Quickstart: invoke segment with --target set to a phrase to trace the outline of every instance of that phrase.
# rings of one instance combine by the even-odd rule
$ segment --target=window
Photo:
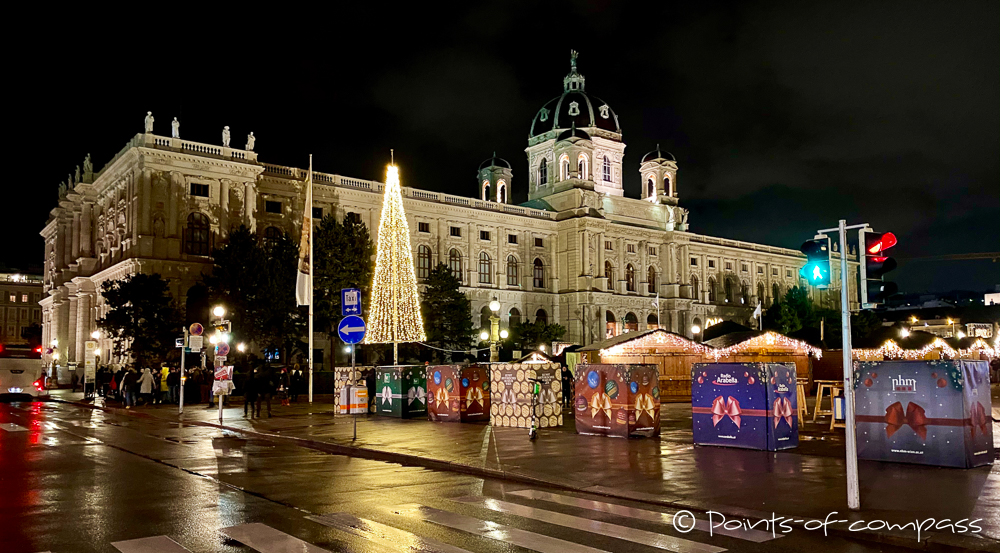
[[[27,299],[29,298],[28,294],[22,294],[22,300],[21,298],[22,303],[26,303],[30,300]]]
[[[185,232],[185,252],[190,255],[198,255],[205,256],[210,254],[210,226],[208,217],[202,213],[194,212],[189,215]]]
[[[480,240],[490,241],[490,231],[480,231],[479,236],[480,234]]]
[[[545,284],[544,279],[544,267],[542,262],[540,259],[536,258],[533,263],[533,286],[536,288],[543,288]]]
[[[506,267],[507,283],[508,286],[519,286],[519,281],[518,266],[517,259],[511,254],[507,259]]]
[[[635,244],[628,244],[627,243],[626,248],[627,253],[636,253],[636,249]]]
[[[489,329],[491,324],[490,319],[492,314],[487,304],[481,308],[480,315],[480,328],[485,329]]]
[[[190,195],[194,196],[203,197],[209,197],[209,184],[204,184],[192,182],[190,185]]]
[[[708,283],[708,299],[709,303],[715,303],[717,300],[716,286],[716,282],[713,278],[709,278]]]
[[[40,318],[40,310],[36,309],[32,311],[34,312],[33,313],[32,317],[34,321],[38,321]]]
[[[604,246],[605,250],[610,251],[614,250],[613,249],[613,245],[612,241],[605,241]]]
[[[725,268],[727,271],[731,271],[732,269],[732,263],[730,262],[726,262],[725,264]]]
[[[763,283],[759,282],[757,286],[757,301],[763,303],[765,299],[765,287]]]
[[[657,254],[657,248],[655,247],[648,247],[647,251],[648,255],[652,256],[656,256]]]
[[[696,300],[696,301],[700,301],[699,291],[699,282],[697,276],[693,275],[692,274],[690,283],[691,285],[691,290],[692,298]]]
[[[691,258],[690,261],[690,265],[695,267],[698,266],[698,259],[696,258]]]
[[[497,201],[500,203],[506,203],[507,187],[505,181],[501,180],[498,184],[497,193]]]
[[[450,236],[455,237],[461,237],[461,228],[452,226],[449,230],[450,230]]]
[[[534,239],[534,246],[539,248],[543,247],[543,238],[537,237],[535,238]]]
[[[323,217],[323,208],[321,207],[313,207],[312,210],[312,217],[315,219],[322,219]]]
[[[265,203],[265,211],[268,213],[277,214],[281,214],[282,210],[282,202],[278,201],[267,200]]]
[[[537,310],[535,316],[536,318],[536,322],[540,322],[544,324],[548,324],[547,315],[546,310],[542,309]]]
[[[786,269],[786,278],[791,278],[792,276],[792,272],[790,269]]]
[[[625,270],[626,291],[631,292],[636,292],[635,273],[634,267],[630,264],[627,264]]]
[[[764,274],[764,270],[763,266],[758,266],[757,269],[757,273],[758,275],[762,275]]]
[[[741,271],[745,273],[746,272],[748,272],[748,264],[744,263],[742,263],[741,266]]]
[[[16,294],[14,293],[12,293],[9,295],[10,303],[16,303]]]
[[[516,307],[512,307],[509,312],[509,325],[514,326],[512,325],[520,324],[521,320],[521,316],[520,312]]]
[[[614,315],[611,311],[606,311],[606,338],[611,338],[615,336],[616,326],[616,319]]]
[[[579,174],[579,178],[584,180],[588,180],[589,170],[589,163],[587,157],[582,153],[578,158]]]
[[[490,184],[488,180],[482,182],[482,198],[484,201],[488,201],[490,196]]]
[[[780,287],[778,283],[773,283],[772,286],[772,299],[771,297],[772,302],[775,302],[781,299],[781,291]]]
[[[276,246],[283,237],[283,232],[275,226],[265,228],[263,240],[265,248],[269,250]]]
[[[462,261],[460,252],[456,249],[452,249],[449,254],[449,267],[453,276],[460,282],[463,282],[462,273]]]
[[[418,232],[425,233],[430,233],[430,226],[428,222],[418,222]]]
[[[479,256],[479,284],[491,284],[492,262],[489,254],[485,252],[481,252]]]
[[[654,181],[651,176],[647,181],[647,197],[651,197],[654,196],[655,192],[655,186]]]
[[[779,275],[779,271],[778,268],[772,268],[772,276],[776,277]]]
[[[515,234],[509,234],[508,237],[508,243],[511,244],[517,244],[518,242],[518,236]]]
[[[656,271],[654,267],[650,266],[647,272],[647,289],[648,293],[652,294],[656,292]]]
[[[664,194],[672,195],[670,185],[670,180],[669,175],[664,175],[663,180],[663,186]]]
[[[421,279],[425,279],[429,277],[429,273],[431,264],[431,249],[425,245],[419,245],[417,252],[417,277]]]
[[[361,224],[361,217],[360,213],[354,212],[348,212],[345,217],[345,220],[357,224]]]
[[[750,288],[748,283],[745,282],[740,285],[740,303],[744,305],[748,304],[750,300]]]
[[[729,279],[725,279],[724,284],[724,299],[726,303],[733,303],[735,298],[734,297],[733,281]]]
[[[28,311],[27,308],[21,308],[20,311],[20,317],[22,320],[26,320],[28,315]]]
[[[569,177],[569,160],[567,155],[563,154],[560,158],[560,181],[565,180]]]
[[[638,320],[635,314],[629,311],[625,316],[623,320],[623,332],[633,332],[638,331]]]
[[[547,161],[544,157],[539,164],[538,175],[538,181],[539,185],[543,185],[547,184]]]
[[[708,263],[708,267],[711,268],[716,268],[716,264],[715,260],[709,260]]]
[[[605,277],[607,280],[607,290],[614,290],[614,272],[613,267],[610,261],[606,261],[604,270]]]
[[[654,330],[659,328],[658,318],[657,314],[650,314],[647,318],[647,329]]]
[[[609,158],[606,156],[604,156],[603,161],[603,180],[606,182],[612,182],[611,173],[611,164]]]

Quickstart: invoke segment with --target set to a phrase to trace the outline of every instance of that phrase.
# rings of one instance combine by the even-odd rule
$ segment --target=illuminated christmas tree
[[[394,343],[394,363],[398,364],[398,343],[425,341],[425,336],[420,309],[420,304],[409,238],[409,230],[404,211],[397,166],[390,165],[387,170],[385,191],[378,233],[375,274],[373,279],[371,307],[365,343]]]

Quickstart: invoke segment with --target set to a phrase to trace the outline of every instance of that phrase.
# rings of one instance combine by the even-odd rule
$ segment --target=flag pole
[[[309,403],[313,403],[314,391],[313,360],[314,351],[313,346],[314,305],[313,296],[313,273],[314,271],[312,225],[313,188],[312,169],[312,154],[309,155],[309,169],[308,173],[306,211],[308,215],[306,220],[310,226],[309,230],[309,262],[308,285],[308,356],[307,354],[308,364],[309,380],[308,387],[308,399]]]

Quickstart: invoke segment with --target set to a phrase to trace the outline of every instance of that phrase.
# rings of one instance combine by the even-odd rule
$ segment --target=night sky
[[[228,6],[225,13],[171,11],[160,3],[155,11],[69,12],[30,14],[8,32],[8,107],[5,236],[9,237],[1,261],[10,267],[41,266],[43,246],[38,234],[57,198],[57,187],[89,151],[98,170],[141,128],[146,110],[154,111],[157,134],[169,135],[169,120],[180,117],[182,138],[218,144],[223,124],[232,127],[233,145],[241,148],[249,131],[255,132],[261,161],[305,167],[312,152],[315,170],[381,181],[393,147],[404,185],[474,197],[476,168],[495,151],[514,165],[513,201],[526,201],[526,138],[535,111],[561,92],[571,49],[577,49],[587,91],[608,103],[618,113],[626,144],[626,196],[639,196],[638,161],[658,143],[677,157],[680,204],[690,209],[693,232],[795,248],[841,218],[897,233],[900,268],[890,274],[902,291],[988,289],[1000,282],[1000,268],[991,261],[944,262],[909,258],[1000,250],[1000,5],[996,2],[904,2],[842,3],[651,3],[615,2],[548,4],[491,2],[483,7],[435,12],[425,2],[398,8],[379,2],[372,11],[335,2],[328,11],[283,14]]]

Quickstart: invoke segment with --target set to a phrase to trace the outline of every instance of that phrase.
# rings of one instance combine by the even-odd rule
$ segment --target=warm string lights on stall
[[[607,355],[614,356],[636,353],[640,350],[658,347],[667,347],[682,350],[686,352],[706,354],[713,349],[680,336],[662,330],[658,330],[620,344],[599,351],[601,356]]]
[[[748,353],[758,353],[763,349],[774,347],[785,349],[803,350],[817,359],[822,358],[822,350],[800,340],[795,339],[773,332],[768,331],[761,335],[753,337],[728,347],[710,350],[709,355],[716,359]]]
[[[880,347],[871,349],[854,349],[854,359],[869,361],[874,360],[897,359],[916,360],[924,359],[928,354],[938,350],[944,358],[966,358],[982,354],[986,355],[991,358],[997,358],[997,351],[989,346],[984,340],[978,339],[968,348],[961,348],[956,350],[949,345],[941,338],[937,338],[930,343],[918,349],[906,349],[898,345],[894,340],[890,339],[883,343]]]

